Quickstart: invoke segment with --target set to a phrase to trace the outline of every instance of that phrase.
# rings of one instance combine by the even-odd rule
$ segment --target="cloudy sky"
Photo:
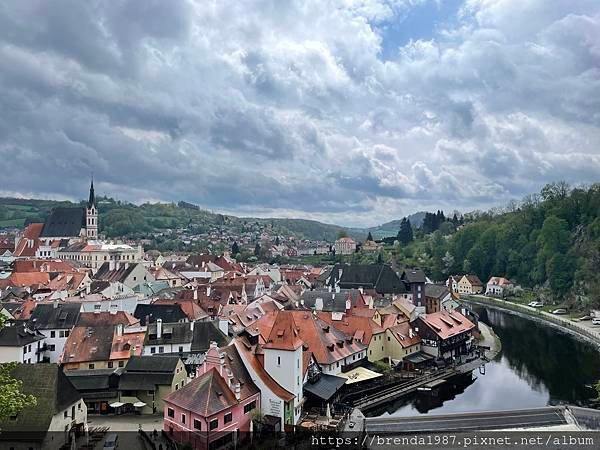
[[[600,4],[597,0],[249,0],[147,1],[16,0],[0,2],[0,195],[79,199],[85,197],[90,173],[94,173],[98,193],[136,202],[185,200],[213,210],[244,215],[312,218],[345,225],[373,225],[424,209],[469,210],[503,204],[537,190],[553,179],[584,184],[600,180]]]

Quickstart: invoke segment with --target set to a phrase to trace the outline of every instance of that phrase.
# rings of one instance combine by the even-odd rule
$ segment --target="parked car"
[[[533,301],[529,303],[528,306],[535,308],[540,308],[544,306],[543,302],[535,301]]]
[[[562,315],[567,314],[567,310],[563,308],[559,308],[552,311],[552,314],[558,315]]]
[[[587,321],[592,319],[593,318],[589,315],[585,315],[577,319],[579,321]]]
[[[592,319],[592,325],[600,325],[600,318],[596,317]]]
[[[106,438],[103,446],[103,450],[113,450],[117,449],[118,445],[118,435],[114,433],[110,433]]]

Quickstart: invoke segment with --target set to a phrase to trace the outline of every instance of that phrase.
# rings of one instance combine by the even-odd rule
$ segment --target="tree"
[[[254,251],[254,255],[257,257],[259,257],[261,253],[261,247],[259,243],[256,243]]]
[[[278,246],[280,245],[280,240],[278,236],[277,236],[275,240],[275,245]]]
[[[348,237],[348,235],[346,231],[344,230],[340,230],[337,234],[337,239],[340,239]]]
[[[400,229],[397,236],[398,241],[405,245],[413,241],[413,232],[412,227],[410,221],[406,217],[401,220]]]
[[[369,241],[373,241],[373,238],[371,232],[369,232],[366,240]]]
[[[231,254],[234,256],[240,253],[240,249],[238,244],[236,243],[238,242],[234,242],[231,248]]]
[[[10,363],[4,363],[0,364],[0,421],[12,416],[16,415],[26,407],[34,407],[37,403],[35,396],[22,393],[22,382],[12,377],[11,373],[18,363],[12,362]],[[4,316],[0,314],[0,329],[4,327]]]

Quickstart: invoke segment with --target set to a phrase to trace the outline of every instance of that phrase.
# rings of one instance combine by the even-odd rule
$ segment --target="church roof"
[[[45,221],[40,237],[79,237],[82,229],[86,227],[86,211],[84,207],[62,207],[53,209],[49,216]]]
[[[95,196],[93,180],[92,178],[91,182],[89,194],[88,205],[87,203],[88,208],[90,208],[95,205]]]

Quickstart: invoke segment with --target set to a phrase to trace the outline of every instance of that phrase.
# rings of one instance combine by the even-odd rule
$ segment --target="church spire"
[[[93,176],[92,175],[90,189],[89,193],[88,208],[90,208],[95,205],[95,196],[93,180]]]

